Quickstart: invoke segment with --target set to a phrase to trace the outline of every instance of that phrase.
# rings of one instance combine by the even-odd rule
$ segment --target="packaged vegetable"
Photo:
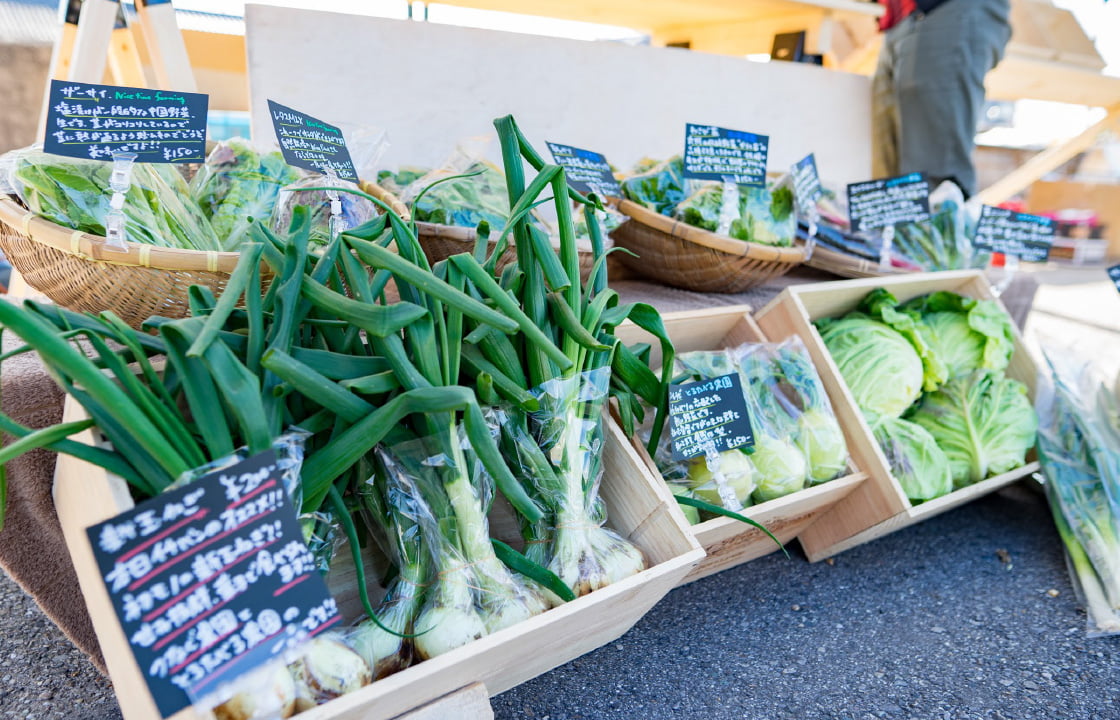
[[[45,153],[36,146],[16,152],[9,182],[19,198],[32,212],[59,225],[102,237],[106,235],[106,218],[110,210],[112,162],[64,157]],[[191,199],[188,185],[176,167],[169,164],[132,164],[130,189],[126,192],[123,206],[125,239],[131,242],[171,248],[221,251],[223,247],[205,215]]]
[[[205,162],[191,181],[191,195],[207,217],[225,249],[236,250],[244,239],[252,221],[268,222],[277,203],[282,187],[298,180],[301,173],[286,163],[279,151],[260,153],[246,140],[239,137],[217,144],[207,157]]]
[[[920,425],[899,418],[885,417],[873,423],[872,428],[876,439],[890,467],[892,475],[898,480],[908,498],[913,501],[920,502],[936,498],[953,491],[953,478],[948,458],[931,434]]]

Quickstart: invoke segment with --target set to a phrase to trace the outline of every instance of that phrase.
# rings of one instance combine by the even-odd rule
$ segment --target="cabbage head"
[[[842,318],[820,324],[822,338],[858,406],[871,417],[898,417],[918,399],[923,387],[923,362],[909,340],[896,330],[863,314],[852,313]]]
[[[953,490],[953,478],[948,457],[938,446],[932,435],[921,426],[909,421],[896,418],[883,418],[873,424],[873,432],[893,474],[910,500],[920,502],[945,495]]]
[[[945,370],[946,380],[981,369],[1003,371],[1009,364],[1014,347],[1014,335],[1011,318],[994,300],[978,300],[950,292],[941,291],[913,299],[902,306],[902,312],[919,315],[923,327],[922,337]]]
[[[847,468],[848,452],[844,436],[839,424],[831,414],[818,408],[811,408],[799,416],[797,442],[808,463],[809,471],[809,479],[812,484],[818,484],[834,479]]]
[[[754,467],[746,455],[740,450],[734,449],[720,453],[719,471],[724,477],[726,486],[733,494],[739,506],[724,501],[714,474],[708,467],[706,457],[702,455],[692,459],[688,471],[688,482],[693,496],[710,504],[737,511],[750,504],[751,493],[755,490]]]
[[[748,458],[755,469],[756,487],[753,494],[754,501],[760,503],[778,498],[805,488],[808,475],[808,467],[804,456],[799,448],[789,440],[777,438],[765,433],[757,433],[754,451]]]
[[[1034,445],[1038,426],[1037,417],[1029,399],[1026,386],[998,372],[981,370],[952,380],[944,385],[941,390],[927,395],[911,419],[929,432],[948,457],[955,486],[962,487],[1017,468],[1024,463],[1026,453]]]

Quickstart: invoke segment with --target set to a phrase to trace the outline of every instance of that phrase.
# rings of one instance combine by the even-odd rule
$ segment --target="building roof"
[[[0,0],[0,45],[53,45],[58,36],[60,19],[59,0]],[[176,9],[176,16],[180,29],[221,34],[244,35],[244,20],[239,16]],[[124,2],[126,17],[131,21],[137,16],[133,2]]]

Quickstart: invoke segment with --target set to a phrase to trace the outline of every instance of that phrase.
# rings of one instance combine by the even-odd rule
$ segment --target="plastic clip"
[[[109,188],[114,193],[110,199],[110,209],[106,216],[105,222],[106,234],[106,244],[115,249],[126,252],[128,248],[123,209],[127,193],[131,186],[131,172],[138,154],[129,152],[114,152],[113,157],[113,167],[110,175]]]

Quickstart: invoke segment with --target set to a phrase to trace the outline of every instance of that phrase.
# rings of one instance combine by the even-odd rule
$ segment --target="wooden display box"
[[[976,499],[1039,470],[1032,451],[1022,467],[915,506],[908,499],[898,481],[892,476],[887,462],[813,323],[817,319],[840,316],[854,309],[867,293],[879,286],[888,289],[901,301],[942,289],[975,298],[998,300],[980,271],[952,271],[891,278],[875,278],[811,284],[788,288],[755,316],[764,332],[774,335],[797,333],[805,342],[827,388],[856,464],[869,474],[869,480],[829,510],[820,520],[799,536],[801,544],[811,561],[818,561]],[[1014,349],[1007,375],[1025,384],[1034,402],[1037,369],[1016,328]]]
[[[867,476],[850,463],[851,472],[843,477],[747,508],[742,514],[762,524],[785,545],[799,536],[830,508],[854,490]],[[734,347],[747,342],[767,342],[768,338],[751,317],[748,306],[733,306],[706,310],[669,313],[661,316],[678,353]],[[759,530],[734,519],[719,517],[691,526],[693,534],[708,554],[680,583],[685,584],[771,553],[778,549],[773,540]],[[659,347],[648,333],[629,323],[617,328],[616,335],[625,343],[650,342],[654,348],[651,363],[658,368],[662,359]],[[633,446],[655,475],[660,473],[640,439],[631,438]],[[789,337],[787,333],[768,336],[776,342]]]
[[[423,662],[328,703],[297,715],[302,720],[385,720],[420,707],[474,683],[482,683],[495,695],[619,638],[690,571],[703,558],[704,551],[688,531],[687,522],[666,485],[651,473],[612,420],[607,425],[604,447],[605,472],[600,491],[608,512],[610,526],[643,550],[650,568],[639,574],[435,658]],[[59,455],[54,488],[56,509],[125,720],[155,720],[160,717],[129,647],[99,573],[85,529],[134,506],[125,482],[100,468],[66,455]],[[85,417],[84,410],[68,396],[64,414],[67,421]],[[213,715],[188,708],[174,715],[174,720],[203,720]],[[352,594],[353,588],[340,587],[334,577],[328,579],[333,594]],[[73,439],[93,444],[93,430],[87,430]]]

